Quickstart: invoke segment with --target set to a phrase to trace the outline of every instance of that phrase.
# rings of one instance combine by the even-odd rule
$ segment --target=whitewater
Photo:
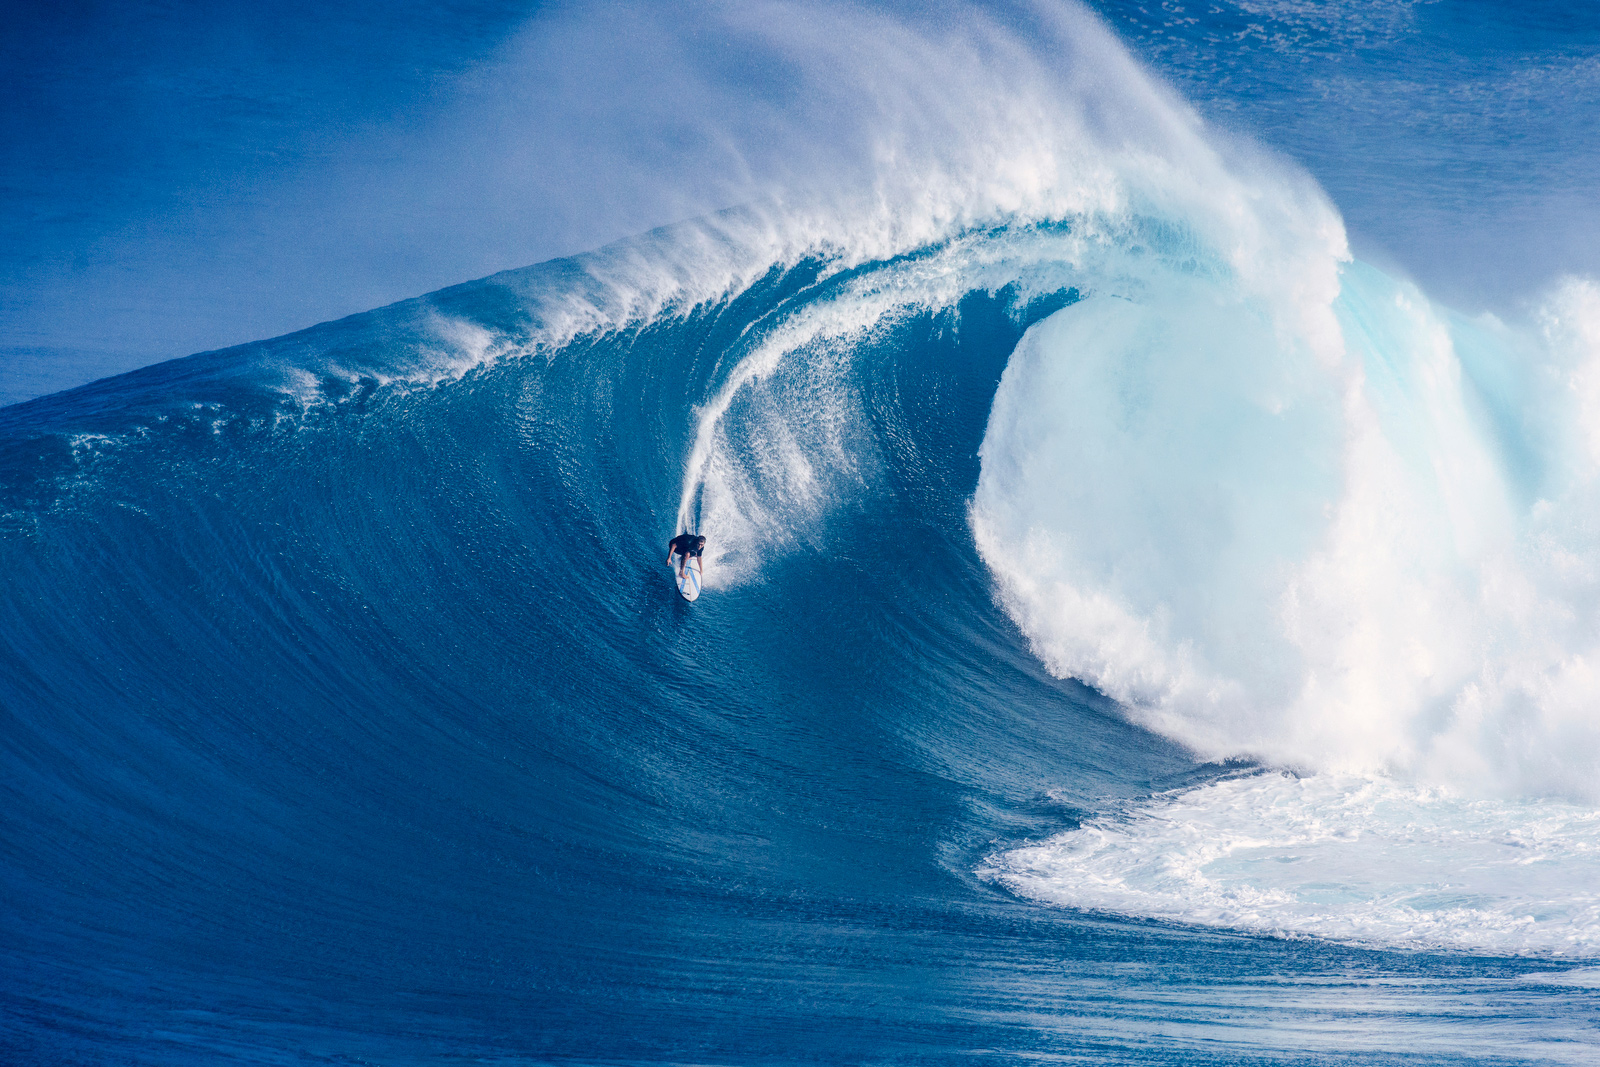
[[[937,29],[851,7],[720,11],[723,29],[781,50],[798,82],[843,109],[785,128],[785,166],[750,158],[734,204],[584,254],[486,278],[273,340],[189,357],[0,410],[0,706],[5,716],[3,1047],[19,1062],[957,1062],[978,1053],[1096,1063],[1589,1062],[1600,931],[1600,283],[1573,275],[1536,294],[1517,315],[1456,312],[1393,268],[1355,255],[1338,207],[1300,166],[1203,118],[1084,10],[1039,8],[1029,32],[973,15]],[[659,560],[680,529],[707,534],[705,596],[683,605]]]

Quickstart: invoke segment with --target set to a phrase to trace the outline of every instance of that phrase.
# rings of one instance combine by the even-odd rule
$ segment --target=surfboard
[[[694,601],[700,596],[702,577],[697,561],[691,559],[684,568],[683,577],[677,579],[678,588],[680,593],[686,601]]]

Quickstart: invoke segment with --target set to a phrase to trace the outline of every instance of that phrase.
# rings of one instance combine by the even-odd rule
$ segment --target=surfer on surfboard
[[[705,536],[692,534],[685,532],[674,537],[669,543],[669,551],[667,562],[671,564],[675,555],[682,556],[678,568],[678,576],[680,580],[685,576],[685,570],[691,558],[695,561],[697,571],[703,578],[703,568],[702,555],[706,542]]]

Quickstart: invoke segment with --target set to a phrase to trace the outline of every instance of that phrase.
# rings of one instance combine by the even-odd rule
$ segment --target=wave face
[[[0,1043],[12,1062],[968,1062],[974,1050],[1102,1063],[1586,1061],[1597,952],[1594,661],[1597,295],[1589,282],[1567,283],[1528,328],[1456,315],[1348,253],[1338,214],[1309,180],[1247,145],[1220,142],[1087,20],[1064,16],[1052,65],[993,26],[939,39],[865,16],[821,15],[812,30],[829,72],[899,70],[863,181],[828,180],[573,258],[496,276],[269,342],[191,357],[0,411],[0,711],[4,711]],[[704,597],[681,603],[663,564],[666,539],[686,525],[710,537]]]

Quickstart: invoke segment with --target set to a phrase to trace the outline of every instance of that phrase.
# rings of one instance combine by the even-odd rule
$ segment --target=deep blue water
[[[1595,929],[1583,864],[1593,852],[1589,692],[1554,668],[1593,655],[1583,574],[1562,570],[1570,628],[1484,652],[1494,669],[1450,679],[1452,700],[1525,670],[1579,691],[1509,754],[1496,740],[1528,725],[1515,698],[1489,708],[1474,756],[1509,782],[1473,819],[1544,801],[1569,805],[1528,863],[1551,874],[1554,896],[1468,873],[1453,880],[1384,874],[1390,853],[1471,867],[1433,838],[1382,836],[1433,819],[1427,796],[1328,837],[1370,857],[1312,888],[1205,867],[1216,884],[1313,901],[1318,915],[1208,910],[1113,906],[1065,874],[1046,892],[994,872],[1013,849],[1138,820],[1154,797],[1205,798],[1219,784],[1355,773],[1460,786],[1440,695],[1394,698],[1412,746],[1335,729],[1363,708],[1340,703],[1311,742],[1293,732],[1320,704],[1278,716],[1279,649],[1248,592],[1289,566],[1275,557],[1244,581],[1217,561],[1322,542],[1307,494],[1358,501],[1371,462],[1450,514],[1460,571],[1489,566],[1469,546],[1507,522],[1582,559],[1593,538],[1536,522],[1588,501],[1579,447],[1553,429],[1583,420],[1544,394],[1535,342],[1565,353],[1563,332],[1469,321],[1319,240],[1327,210],[1298,175],[1228,158],[1221,178],[1198,141],[1151,135],[1175,179],[1090,122],[1085,142],[1021,160],[1096,152],[1131,195],[1123,206],[1067,210],[1050,190],[977,194],[943,155],[959,211],[889,206],[779,204],[661,231],[255,344],[190,356],[0,410],[0,1058],[16,1064],[829,1063],[1427,1064],[1588,1063],[1596,1054]],[[1443,584],[1382,598],[1389,571],[1340,571],[1381,591],[1332,610],[1434,653],[1426,678],[1449,675],[1456,631],[1400,610],[1422,596],[1471,615]],[[1115,645],[1117,629],[1041,613],[1073,588],[1099,592],[1145,620],[1156,654]],[[679,601],[661,558],[683,515],[713,539],[705,596]],[[1020,501],[1048,501],[1032,522],[1070,549],[1104,533],[1114,566],[1025,554],[1005,521]],[[1245,709],[1235,722],[1182,687],[1142,681],[1191,653]],[[1397,459],[1343,451],[1350,401],[1359,391]],[[1331,315],[1360,389],[1321,364],[1301,304]],[[1270,224],[1255,257],[1234,254],[1236,188]],[[1374,558],[1406,549],[1399,508],[1362,535]],[[1063,353],[1068,366],[1112,369],[1027,387],[1016,376]],[[1480,450],[1511,489],[1484,491],[1449,464]],[[1114,126],[1124,76],[1113,66],[1084,111]],[[1153,608],[1134,573],[1184,576]],[[1443,837],[1505,845],[1507,835],[1464,820]],[[1582,289],[1550,303],[1586,338]],[[1322,838],[1262,844],[1287,866]],[[1403,695],[1423,684],[1385,660],[1381,680]],[[1166,883],[1089,869],[1137,894]],[[1498,635],[1494,584],[1474,608]],[[1554,604],[1536,559],[1517,572]],[[1391,896],[1421,932],[1395,929]],[[909,228],[879,240],[883,211]],[[946,130],[935,108],[909,127]],[[1241,515],[1277,532],[1252,541]]]

